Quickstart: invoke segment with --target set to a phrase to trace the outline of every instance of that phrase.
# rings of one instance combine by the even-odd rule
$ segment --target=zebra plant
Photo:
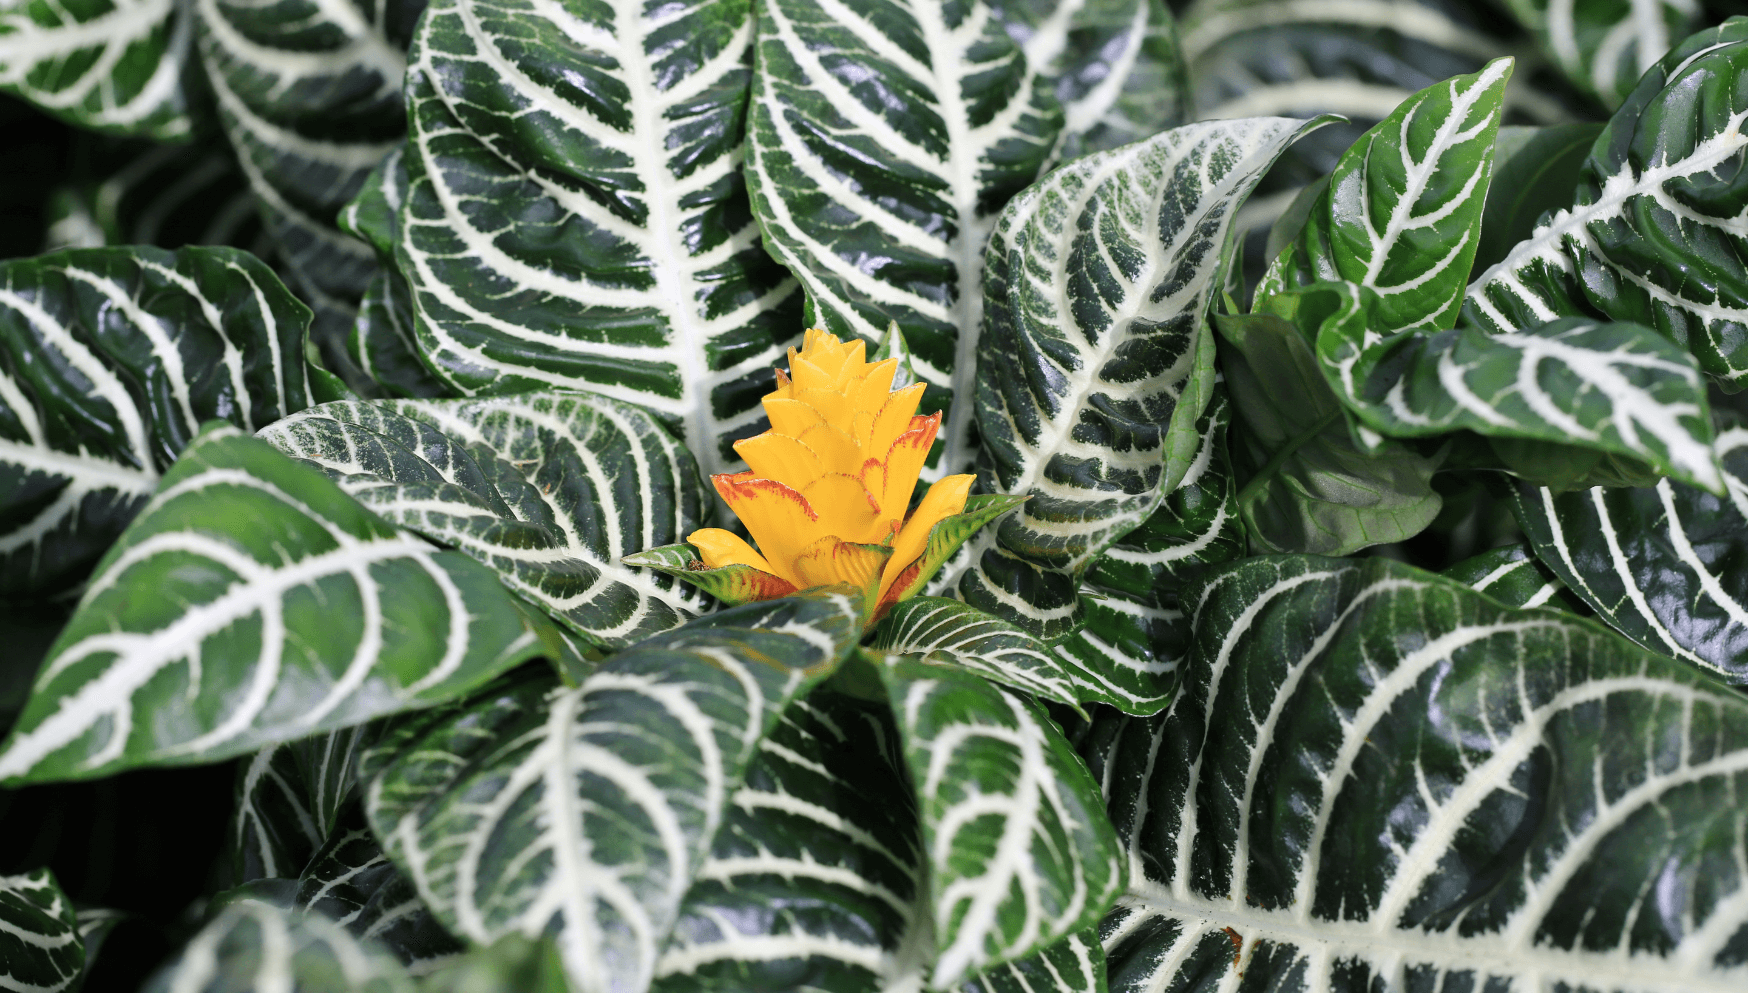
[[[1315,114],[1184,121],[1186,65],[1168,8],[1154,0],[980,0],[857,7],[821,0],[653,5],[438,0],[428,8],[195,4],[136,16],[198,37],[138,50],[168,66],[194,50],[290,282],[236,248],[79,247],[0,263],[0,570],[16,657],[0,662],[0,799],[228,762],[236,784],[223,857],[149,990],[1038,991],[1548,987],[1618,991],[1726,990],[1748,981],[1744,663],[1744,439],[1725,392],[1738,387],[1748,20],[1730,20],[1661,52],[1603,126],[1507,124],[1519,63],[1425,18],[1407,20],[1471,57],[1357,124]],[[92,903],[60,863],[1,868],[0,987],[63,990],[101,981],[112,929],[152,926]],[[1453,564],[1416,543],[1449,536],[1465,476],[1490,480],[1467,514],[1514,514],[1522,532]],[[1336,141],[1326,174],[1276,202],[1265,266],[1244,270],[1252,194]],[[1289,23],[1264,4],[1198,9],[1192,54],[1221,51],[1219,33]],[[1631,54],[1585,28],[1572,66],[1609,103]],[[199,87],[130,110],[171,135]],[[1562,53],[1576,13],[1516,11]]]

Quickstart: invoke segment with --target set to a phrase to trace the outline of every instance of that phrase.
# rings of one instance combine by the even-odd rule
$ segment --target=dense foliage
[[[1748,983],[1748,281],[1748,18],[1689,0],[1342,0],[722,0],[694,2],[0,0],[6,223],[0,301],[0,991],[1127,993],[1170,991],[1738,990]]]

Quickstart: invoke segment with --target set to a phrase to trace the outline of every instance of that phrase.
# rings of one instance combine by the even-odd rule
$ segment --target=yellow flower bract
[[[934,484],[908,519],[904,515],[940,423],[940,414],[917,416],[923,384],[892,390],[897,359],[867,363],[863,341],[843,342],[821,329],[808,330],[801,350],[789,349],[789,374],[779,371],[777,389],[762,400],[772,429],[734,445],[750,471],[713,476],[716,490],[746,525],[758,548],[724,529],[704,528],[687,536],[707,567],[746,565],[778,579],[770,596],[810,587],[847,583],[866,589],[879,577],[876,603],[882,603],[922,554],[934,524],[963,510],[973,476],[949,476]]]

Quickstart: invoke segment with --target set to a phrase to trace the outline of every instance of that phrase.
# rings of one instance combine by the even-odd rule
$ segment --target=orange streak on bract
[[[801,552],[796,558],[796,571],[807,587],[843,584],[849,584],[863,590],[880,574],[890,551],[881,547],[849,543],[834,537],[822,539]]]
[[[912,428],[899,436],[884,455],[885,470],[883,491],[876,495],[881,507],[889,507],[900,513],[907,507],[936,435],[941,421],[940,412],[926,417],[912,418]]]
[[[864,486],[859,476],[831,472],[808,484],[801,492],[811,507],[817,508],[824,533],[855,543],[873,543],[883,540],[890,532],[890,528],[881,520],[880,506]]]
[[[759,435],[735,442],[733,448],[748,464],[753,475],[757,477],[784,481],[793,488],[800,488],[829,472],[827,465],[816,452],[798,439],[784,434],[769,431]]]
[[[909,429],[925,389],[924,384],[918,383],[899,391],[889,394],[887,399],[877,412],[865,443],[866,449],[871,456],[883,458],[897,438]]]
[[[926,550],[930,532],[938,522],[962,512],[975,477],[969,473],[942,478],[931,487],[893,542],[893,554],[886,567],[877,601],[884,601],[891,590],[902,596],[908,592],[900,582],[905,569],[919,560]]]
[[[750,473],[716,475],[713,479],[717,491],[746,526],[776,575],[800,585],[791,563],[797,553],[831,532],[810,503],[800,492],[780,482],[755,477]]]

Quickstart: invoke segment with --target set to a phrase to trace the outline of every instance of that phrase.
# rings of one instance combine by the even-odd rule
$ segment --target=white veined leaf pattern
[[[1536,34],[1541,46],[1571,82],[1609,107],[1618,106],[1632,91],[1640,79],[1667,52],[1701,24],[1704,6],[1694,0],[1508,0],[1507,6]]]
[[[1527,541],[1493,548],[1441,570],[1440,575],[1461,583],[1509,606],[1526,608],[1547,607],[1581,613],[1585,611],[1554,573],[1538,560]]]
[[[769,729],[785,706],[833,669],[860,636],[860,597],[831,590],[720,611],[613,656],[575,688],[558,687],[541,672],[499,684],[465,705],[444,710],[386,737],[379,758],[367,758],[367,808],[373,829],[446,928],[469,941],[486,944],[506,934],[551,935],[558,944],[574,988],[585,993],[648,988],[682,905]]]
[[[1478,241],[1507,81],[1512,74],[1513,60],[1497,59],[1475,74],[1453,78],[1422,90],[1394,110],[1346,151],[1311,208],[1304,229],[1270,265],[1255,293],[1259,309],[1269,295],[1320,281],[1347,280],[1375,293],[1365,344],[1392,332],[1415,327],[1445,328],[1456,319]]]
[[[1105,959],[1096,928],[1089,928],[1082,932],[1068,935],[1030,957],[998,966],[979,975],[961,987],[961,993],[1103,993],[1107,990]]]
[[[928,975],[931,988],[945,989],[972,973],[1025,957],[1096,922],[1124,888],[1126,866],[1108,821],[1101,815],[1098,789],[1045,709],[967,672],[893,657],[881,666],[919,804],[936,954]]]
[[[76,612],[39,671],[30,700],[0,752],[0,779],[14,783],[95,776],[146,764],[209,762],[450,698],[541,652],[527,618],[487,568],[457,552],[443,551],[382,521],[316,471],[225,425],[215,424],[198,437],[164,477],[155,496],[103,559]]]
[[[297,0],[268,4],[237,0],[192,0],[199,21],[201,55],[224,128],[258,201],[269,233],[296,286],[317,310],[314,334],[326,362],[350,381],[358,378],[337,361],[343,354],[341,342],[373,271],[370,248],[337,228],[333,220],[381,159],[397,145],[407,126],[402,94],[406,44],[423,0]]]
[[[409,181],[397,261],[412,289],[420,347],[428,364],[455,389],[472,395],[560,387],[586,389],[647,407],[665,419],[710,473],[739,464],[729,443],[764,429],[758,398],[770,389],[771,369],[802,330],[796,283],[762,252],[738,166],[753,30],[750,0],[649,7],[632,1],[530,5],[519,0],[441,0],[421,20],[408,75]]]
[[[1644,652],[1598,624],[1557,611],[1512,609],[1453,582],[1386,559],[1254,558],[1209,577],[1191,592],[1193,640],[1177,698],[1155,719],[1120,718],[1084,738],[1131,861],[1131,888],[1102,928],[1114,991],[1231,989],[1243,982],[1285,991],[1407,989],[1587,989],[1600,993],[1724,991],[1744,981],[1741,942],[1748,920],[1742,781],[1748,774],[1748,700],[1704,673]]]
[[[208,419],[225,418],[251,432],[309,404],[302,354],[309,313],[261,262],[235,249],[187,247],[176,252],[141,247],[77,249],[0,263],[0,464],[13,481],[0,496],[0,595],[48,595],[76,586],[149,497],[163,473]]]
[[[1085,622],[1070,637],[1052,646],[1052,652],[1103,690],[1103,700],[1130,714],[1154,714],[1169,701],[1178,662],[1187,645],[1187,628],[1177,597],[1187,575],[1202,567],[1242,557],[1247,545],[1236,501],[1237,489],[1226,447],[1231,407],[1223,390],[1218,390],[1198,426],[1201,441],[1180,484],[1144,523],[1106,550],[1083,578],[1081,606]]]
[[[1075,706],[1082,700],[1102,699],[1102,695],[1087,695],[1085,690],[1097,687],[1092,679],[1072,671],[1069,664],[1052,656],[1049,646],[1015,626],[957,600],[923,596],[896,603],[880,626],[872,648],[882,653],[939,666],[959,668],[1036,696]]]
[[[0,87],[78,126],[116,134],[167,140],[186,139],[195,128],[186,86],[190,71],[193,25],[187,9],[176,0],[115,0],[99,4],[8,3],[0,12]]]
[[[145,985],[143,993],[225,993],[236,990],[281,991],[285,993],[415,993],[416,984],[394,957],[374,943],[356,939],[337,924],[319,915],[305,915],[255,899],[242,899],[222,909],[182,950],[176,960],[163,968]]]
[[[1601,618],[1647,649],[1705,668],[1734,683],[1748,683],[1748,573],[1740,566],[1748,552],[1748,429],[1738,426],[1723,431],[1716,442],[1727,490],[1722,497],[1666,479],[1650,488],[1592,488],[1563,494],[1518,482],[1512,499],[1513,513],[1540,561]]]
[[[63,182],[47,195],[47,229],[43,234],[42,253],[68,248],[132,245],[152,245],[173,249],[188,245],[233,246],[263,257],[270,252],[248,183],[222,140],[215,138],[181,145],[90,135],[75,141],[76,155],[89,158],[91,164]]]
[[[1087,156],[1060,169],[1018,197],[1005,210],[989,247],[984,333],[978,347],[977,421],[990,466],[982,485],[996,492],[1030,496],[1025,506],[977,539],[956,588],[967,602],[1053,638],[1068,632],[1075,607],[1072,595],[1030,596],[1009,575],[1031,566],[1078,576],[1106,548],[1145,520],[1183,477],[1200,440],[1194,428],[1211,396],[1215,372],[1207,314],[1232,216],[1284,147],[1315,124],[1282,119],[1190,124],[1118,150]]]
[[[761,0],[758,8],[759,44],[747,140],[747,178],[768,250],[806,287],[810,323],[877,342],[890,321],[902,326],[920,377],[951,392],[941,436],[941,472],[964,472],[972,463],[973,382],[982,316],[984,244],[1004,203],[1033,180],[1058,139],[1063,117],[1051,81],[1027,58],[1027,49],[1062,48],[1051,32],[1066,31],[1068,16],[1037,30],[1022,50],[1009,36],[999,10],[982,0],[860,7],[835,0]]]
[[[677,625],[705,608],[704,594],[672,578],[619,564],[624,555],[681,541],[701,523],[705,496],[690,455],[645,410],[607,398],[584,394],[537,393],[464,400],[342,401],[317,406],[268,428],[262,436],[289,455],[314,463],[363,504],[385,518],[491,565],[508,586],[549,611],[589,643],[619,647]]]
[[[1441,331],[1409,331],[1382,338],[1376,330],[1378,299],[1362,286],[1313,283],[1300,298],[1330,312],[1317,331],[1316,348],[1323,372],[1348,412],[1366,428],[1393,437],[1436,436],[1467,429],[1490,438],[1521,439],[1570,446],[1642,462],[1658,473],[1717,492],[1724,483],[1712,449],[1712,426],[1705,381],[1687,350],[1649,328],[1628,322],[1602,323],[1583,317],[1565,318],[1519,332],[1492,334],[1469,328]],[[1515,472],[1532,477],[1543,468],[1536,458],[1515,458],[1511,447],[1497,446]]]
[[[1564,316],[1595,316],[1647,325],[1688,347],[1706,373],[1735,388],[1748,373],[1748,297],[1741,288],[1748,279],[1748,237],[1742,230],[1748,173],[1735,165],[1747,146],[1748,98],[1736,85],[1748,64],[1748,19],[1733,18],[1717,28],[1698,33],[1665,56],[1645,77],[1593,144],[1572,207],[1544,215],[1535,232],[1469,285],[1464,320],[1492,333],[1533,327]]]
[[[86,950],[71,901],[65,896],[51,871],[45,868],[17,876],[0,876],[0,989],[24,991],[31,993],[54,993],[71,988],[86,965]]]
[[[764,740],[680,909],[672,935],[657,964],[653,990],[663,992],[830,989],[836,993],[902,988],[906,975],[905,942],[921,912],[917,906],[921,864],[915,812],[898,749],[898,733],[884,704],[853,698],[826,685],[789,705]]]
[[[423,976],[448,964],[464,951],[464,945],[445,931],[418,894],[413,884],[388,858],[366,825],[361,806],[355,801],[347,806],[323,845],[314,854],[300,875],[291,906],[304,913],[329,918],[361,941],[372,942],[390,952],[415,976]]]
[[[375,739],[375,725],[359,725],[264,748],[239,765],[235,805],[229,829],[233,878],[239,885],[259,878],[296,878],[337,829],[342,812],[357,783],[357,762],[362,750]]]

